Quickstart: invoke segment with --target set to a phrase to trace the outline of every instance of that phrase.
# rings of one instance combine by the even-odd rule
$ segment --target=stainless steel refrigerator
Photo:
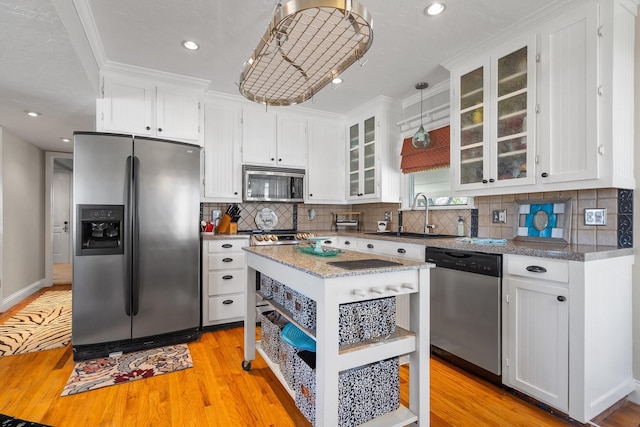
[[[200,257],[199,229],[200,203],[199,185],[200,173],[200,146],[124,135],[76,132],[74,136],[74,243],[72,301],[72,344],[76,360],[195,340],[199,337],[200,309],[199,261]]]

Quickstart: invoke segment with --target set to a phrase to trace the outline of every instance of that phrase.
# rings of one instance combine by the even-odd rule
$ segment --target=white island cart
[[[429,425],[429,312],[429,268],[434,266],[427,263],[351,251],[345,251],[334,257],[324,257],[303,253],[294,245],[246,246],[248,271],[247,298],[244,337],[244,370],[250,370],[257,350],[295,401],[295,391],[288,387],[278,366],[265,355],[256,339],[256,271],[266,275],[305,295],[317,303],[317,326],[315,330],[302,329],[316,341],[316,426],[334,427],[338,425],[338,392],[339,372],[394,357],[408,355],[410,366],[409,389],[409,408],[401,405],[398,409],[367,422],[364,426],[405,426],[414,423],[423,426]],[[410,331],[397,327],[396,332],[384,340],[362,342],[343,347],[339,347],[339,305],[354,302],[399,295],[410,294]],[[383,267],[348,270],[327,263],[335,261],[371,260],[372,259],[391,261],[397,265]]]

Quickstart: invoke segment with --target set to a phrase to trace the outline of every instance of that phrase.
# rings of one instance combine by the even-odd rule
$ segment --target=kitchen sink
[[[423,239],[442,238],[454,238],[459,236],[453,235],[442,234],[430,233],[424,233],[402,232],[398,233],[396,232],[384,233],[372,232],[368,232],[364,234],[375,235],[383,235],[400,237],[409,238]]]

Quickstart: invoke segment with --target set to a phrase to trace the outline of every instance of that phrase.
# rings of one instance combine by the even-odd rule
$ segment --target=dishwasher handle
[[[447,251],[444,253],[448,256],[456,258],[469,258],[474,255],[471,254],[458,252],[453,252]]]

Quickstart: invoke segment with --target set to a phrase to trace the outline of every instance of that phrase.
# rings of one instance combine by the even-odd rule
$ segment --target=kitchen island
[[[248,276],[244,342],[244,368],[248,370],[257,350],[261,353],[267,363],[294,399],[296,391],[288,387],[284,381],[277,365],[270,362],[255,339],[256,312],[255,308],[257,271],[316,301],[317,307],[316,329],[304,332],[316,341],[316,373],[315,426],[338,426],[339,393],[338,388],[340,372],[394,357],[408,355],[410,366],[410,402],[408,408],[401,405],[398,409],[374,419],[365,424],[371,426],[404,426],[421,420],[421,425],[428,425],[429,415],[429,269],[431,264],[398,258],[344,250],[336,256],[326,257],[303,253],[295,246],[246,247]],[[409,330],[398,328],[388,339],[365,341],[347,346],[339,346],[339,305],[344,304],[400,295],[410,295],[411,314]],[[350,270],[329,264],[336,261],[360,262],[373,259],[389,265],[381,267],[368,267]]]

